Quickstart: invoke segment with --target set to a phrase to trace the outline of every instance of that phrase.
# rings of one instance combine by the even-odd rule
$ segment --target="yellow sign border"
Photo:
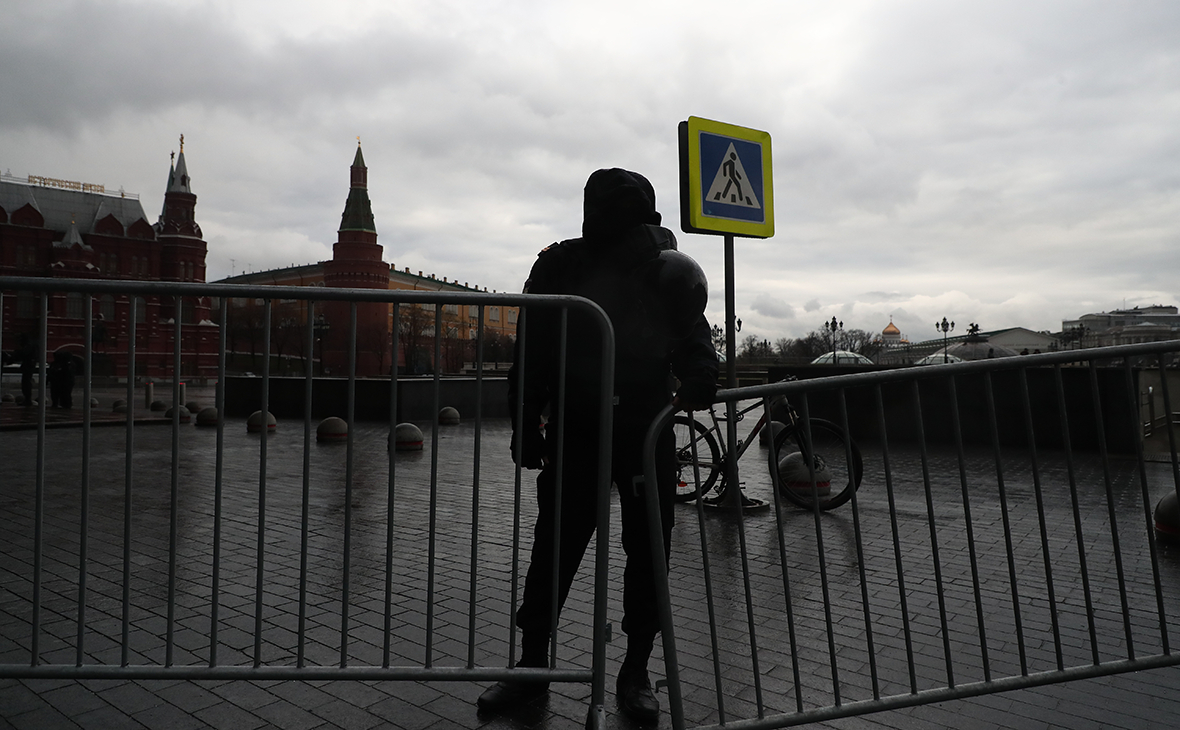
[[[681,123],[681,178],[682,228],[686,233],[731,234],[744,237],[767,238],[774,236],[772,156],[770,133],[699,117],[690,116],[686,122]],[[703,211],[702,196],[703,186],[700,153],[700,136],[702,132],[758,144],[761,148],[763,185],[761,202],[765,213],[765,221],[761,223],[742,221],[705,215]]]

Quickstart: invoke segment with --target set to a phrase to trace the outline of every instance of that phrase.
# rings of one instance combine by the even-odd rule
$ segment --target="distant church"
[[[25,180],[7,174],[0,176],[0,274],[12,276],[159,281],[204,281],[207,246],[195,218],[196,197],[191,189],[181,136],[180,152],[170,167],[161,214],[155,224],[149,223],[137,195],[107,192],[104,186],[30,175]],[[176,309],[174,297],[137,297],[135,315],[137,376],[159,377],[172,372]],[[126,374],[131,301],[127,295],[101,295],[92,299],[94,373],[100,375]],[[209,298],[185,298],[180,305],[182,374],[188,376],[216,375],[218,327],[210,321]],[[64,350],[78,356],[83,352],[86,295],[57,293],[48,296],[46,351]],[[30,292],[3,292],[3,348],[12,352],[24,336],[35,342],[39,334],[40,297]]]

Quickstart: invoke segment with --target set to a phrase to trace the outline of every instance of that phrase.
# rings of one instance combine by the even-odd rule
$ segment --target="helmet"
[[[648,266],[648,282],[657,313],[673,338],[682,338],[688,335],[704,311],[708,297],[707,279],[701,267],[690,257],[676,250],[663,250]]]

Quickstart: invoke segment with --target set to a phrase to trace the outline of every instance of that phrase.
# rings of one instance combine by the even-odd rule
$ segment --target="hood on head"
[[[650,182],[641,174],[616,168],[598,170],[590,175],[584,190],[584,219],[582,228],[583,238],[598,239],[614,235],[640,224],[659,224],[662,218],[655,208],[655,192]]]

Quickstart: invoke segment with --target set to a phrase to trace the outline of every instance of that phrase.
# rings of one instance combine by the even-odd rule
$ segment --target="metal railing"
[[[820,378],[720,391],[717,402],[761,399],[770,418],[772,399],[787,396],[805,421],[816,414],[835,422],[860,445],[865,477],[849,504],[829,512],[792,507],[782,499],[773,448],[763,471],[775,501],[769,514],[743,513],[741,508],[680,512],[670,585],[662,553],[655,558],[672,727],[776,728],[1180,663],[1170,644],[1180,618],[1180,572],[1157,549],[1152,508],[1161,496],[1180,489],[1176,427],[1165,427],[1167,438],[1156,453],[1145,455],[1134,358],[1155,357],[1165,411],[1173,412],[1163,355],[1180,351],[1176,341]],[[647,479],[654,479],[654,439],[674,415],[669,408],[652,424],[647,443]],[[651,509],[655,535],[659,512]]]
[[[42,352],[34,431],[0,433],[5,469],[0,478],[8,507],[0,512],[0,530],[18,559],[0,569],[8,597],[0,611],[0,634],[7,648],[0,678],[483,680],[536,679],[592,683],[588,726],[603,726],[607,594],[614,335],[604,311],[590,301],[571,296],[369,290],[0,277],[0,290],[39,293],[38,338],[41,350],[49,339],[48,296],[60,292],[81,292],[92,314],[96,295],[115,294],[129,297],[125,427],[99,429],[90,405],[93,316],[85,317],[80,440],[76,430],[47,430],[46,358]],[[548,668],[515,668],[521,516],[530,513],[531,490],[522,489],[521,468],[484,469],[485,439],[509,440],[503,419],[494,429],[484,418],[483,307],[526,306],[529,311],[560,309],[562,353],[569,337],[596,338],[601,353],[598,506],[590,667],[559,665],[554,652]],[[302,433],[266,435],[266,418],[257,441],[231,434],[226,405],[226,337],[229,302],[242,296],[264,299],[264,341],[269,344],[272,300],[306,301],[307,323],[328,300],[350,303],[345,448],[317,448],[313,442],[313,327],[306,327]],[[442,306],[456,303],[479,307],[474,427],[454,437],[439,428],[441,337],[434,337],[433,411],[428,438],[429,461],[394,454],[399,375],[397,327],[391,341],[387,425],[357,421],[357,307],[366,303],[392,304],[394,323],[400,306],[433,306],[436,333],[442,333]],[[173,387],[170,419],[147,419],[135,407],[136,297],[174,297],[179,314],[182,296],[220,299],[215,431],[182,424],[180,387]],[[181,381],[183,318],[173,317],[172,382]],[[272,359],[266,356],[258,383],[262,415],[271,409]],[[579,312],[597,325],[597,332],[567,332],[568,312]],[[505,449],[496,451],[494,461],[508,461]]]

